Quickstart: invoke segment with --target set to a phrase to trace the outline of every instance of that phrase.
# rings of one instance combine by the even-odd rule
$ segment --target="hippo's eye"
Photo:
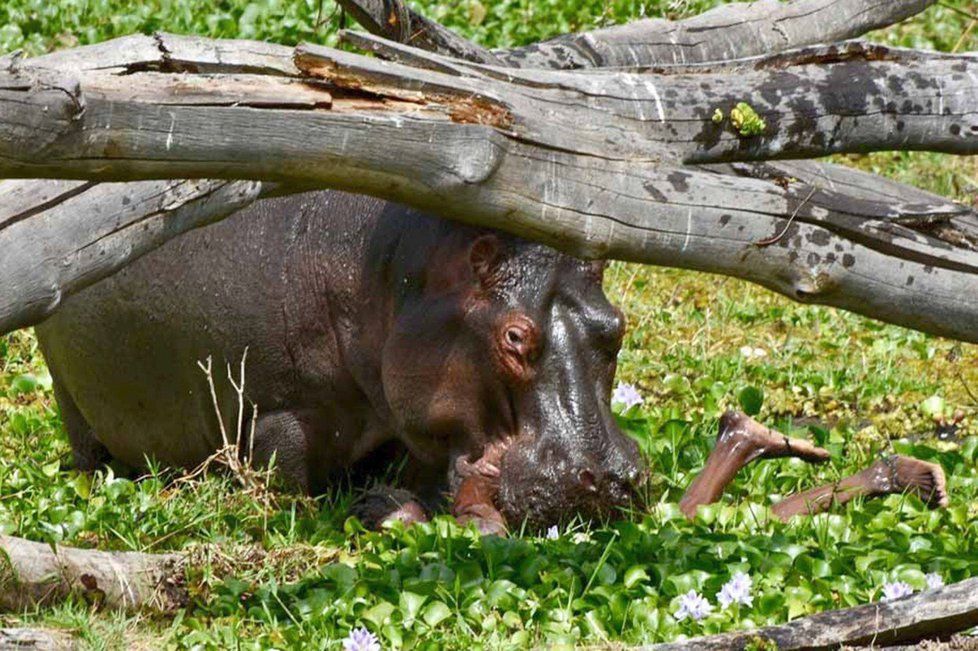
[[[521,314],[510,317],[499,332],[498,349],[504,366],[512,376],[523,380],[528,379],[531,372],[531,365],[536,359],[538,352],[538,346],[533,323]]]

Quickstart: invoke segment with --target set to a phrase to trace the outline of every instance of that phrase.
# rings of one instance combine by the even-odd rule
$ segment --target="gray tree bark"
[[[802,0],[786,3],[775,0],[761,0],[757,2],[726,4],[689,19],[674,22],[658,19],[649,19],[579,34],[572,34],[524,47],[494,53],[505,63],[519,67],[570,69],[598,67],[623,67],[652,66],[674,63],[697,63],[728,60],[772,53],[803,46],[851,39],[872,30],[901,21],[934,4],[937,0]]]
[[[783,163],[714,168],[685,166],[684,161],[752,161],[760,158],[907,145],[971,152],[978,150],[978,116],[971,109],[978,94],[978,62],[974,58],[904,52],[862,45],[824,46],[696,69],[684,65],[655,74],[518,70],[469,63],[374,39],[374,48],[412,64],[404,65],[313,46],[291,49],[259,44],[163,36],[86,48],[77,60],[66,55],[12,64],[0,78],[0,175],[54,176],[115,181],[177,177],[250,178],[366,192],[451,218],[504,229],[586,257],[608,257],[731,274],[766,285],[799,300],[826,303],[931,332],[976,342],[978,231],[972,211],[929,194],[906,188],[885,197],[864,174],[815,166],[778,169]],[[734,81],[749,84],[768,126],[762,135],[746,136],[709,118],[713,109],[732,105]],[[857,114],[884,100],[883,114],[859,120]],[[864,81],[842,87],[840,79]]]
[[[129,611],[145,610],[161,613],[173,612],[187,603],[183,557],[171,554],[146,554],[134,552],[107,552],[48,545],[10,536],[0,536],[0,610],[15,612],[60,602],[69,598],[81,598],[99,607]]]
[[[215,221],[247,205],[258,196],[261,184],[249,181],[149,181],[127,184],[102,184],[78,181],[2,181],[0,185],[0,252],[0,332],[6,332],[42,321],[59,306],[63,298],[115,272],[133,260],[183,232]]]
[[[65,651],[76,647],[70,635],[56,630],[21,628],[0,628],[0,651]]]
[[[403,0],[338,0],[340,4],[368,31],[384,38],[448,56],[476,62],[527,68],[573,69],[609,67],[629,68],[655,66],[664,64],[716,62],[773,53],[808,45],[846,40],[903,20],[934,4],[937,0],[797,0],[787,3],[776,0],[725,4],[695,17],[678,21],[648,19],[586,32],[565,35],[523,47],[489,51],[412,11]]]
[[[978,625],[978,577],[958,583],[891,602],[879,602],[848,609],[823,612],[780,625],[745,631],[695,638],[680,642],[651,645],[642,648],[652,651],[727,651],[731,649],[742,649],[758,638],[773,642],[780,651],[818,651],[866,645],[878,648],[966,631]]]

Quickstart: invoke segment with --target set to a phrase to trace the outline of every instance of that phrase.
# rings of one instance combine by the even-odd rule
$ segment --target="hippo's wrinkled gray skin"
[[[239,361],[247,346],[246,394],[260,412],[254,446],[256,461],[267,461],[274,450],[279,473],[295,486],[314,494],[351,468],[379,468],[398,456],[409,455],[411,488],[425,499],[449,489],[455,496],[456,514],[492,531],[494,522],[545,526],[577,513],[593,515],[625,501],[641,465],[636,446],[617,429],[608,405],[624,324],[620,312],[609,304],[601,288],[602,267],[511,236],[436,219],[378,200],[335,192],[318,192],[261,201],[218,224],[179,237],[121,272],[68,299],[54,316],[37,329],[79,468],[90,469],[111,457],[139,468],[148,456],[170,465],[193,468],[220,446],[220,436],[205,377],[196,363],[212,355],[224,412],[233,423],[237,406],[224,368]],[[390,511],[410,521],[427,517],[419,505],[403,498]]]

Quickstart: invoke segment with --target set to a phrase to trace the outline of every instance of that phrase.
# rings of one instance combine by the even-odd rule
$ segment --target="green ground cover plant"
[[[31,331],[0,337],[0,532],[74,546],[147,551],[183,550],[194,557],[193,603],[174,620],[102,613],[80,603],[7,617],[2,624],[66,627],[92,648],[339,648],[354,629],[367,629],[384,648],[519,648],[527,646],[651,642],[785,621],[809,613],[879,600],[886,584],[920,590],[936,579],[949,583],[978,575],[978,349],[827,308],[800,305],[744,282],[701,274],[614,263],[607,276],[607,291],[628,315],[630,327],[620,358],[619,381],[635,386],[640,403],[620,411],[620,423],[639,443],[653,473],[643,491],[648,507],[616,522],[570,525],[540,536],[517,532],[509,538],[482,538],[442,517],[425,525],[369,533],[345,514],[354,495],[344,486],[314,501],[271,492],[244,492],[219,472],[187,482],[160,468],[135,482],[105,471],[86,476],[73,470],[47,373]],[[20,48],[31,54],[152,30],[270,40],[332,42],[341,18],[331,1],[259,1],[8,0],[0,6],[0,53]],[[515,45],[565,32],[647,16],[681,17],[703,11],[718,2],[520,0],[441,2],[416,2],[420,11],[488,45]],[[675,503],[711,449],[720,413],[727,408],[740,408],[793,436],[809,437],[834,453],[831,462],[818,468],[795,460],[762,461],[742,472],[724,498],[687,522]],[[931,512],[915,497],[895,495],[782,525],[768,510],[780,496],[852,473],[888,451],[940,462],[949,476],[950,508]],[[916,153],[883,153],[839,159],[974,204],[978,191],[977,160]],[[978,38],[967,17],[950,9],[975,10],[967,0],[955,0],[872,37],[886,43],[951,51],[978,50]],[[711,612],[683,597],[691,591],[704,597]],[[751,578],[748,594],[741,582],[726,586],[739,572]],[[699,606],[703,619],[680,616]],[[945,424],[963,416],[955,430]]]

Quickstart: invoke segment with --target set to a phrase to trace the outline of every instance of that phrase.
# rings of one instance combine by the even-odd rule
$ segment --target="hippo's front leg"
[[[313,419],[307,414],[300,411],[283,410],[269,412],[261,415],[256,424],[251,450],[253,454],[252,461],[259,467],[267,467],[274,457],[275,473],[287,488],[299,493],[312,494],[315,489],[310,471],[310,455],[314,433]]]

